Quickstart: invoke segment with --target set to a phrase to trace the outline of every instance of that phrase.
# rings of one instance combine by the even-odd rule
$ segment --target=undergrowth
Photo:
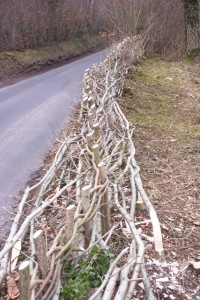
[[[200,48],[195,48],[197,49],[193,49],[186,57],[186,61],[191,61],[198,57],[200,58]]]
[[[81,259],[74,265],[69,263],[65,265],[63,275],[63,279],[62,288],[60,294],[64,299],[69,300],[74,299],[78,300],[82,300],[89,290],[100,286],[104,277],[107,272],[109,268],[110,263],[113,259],[114,255],[107,250],[94,246],[91,251],[89,255],[85,258]]]

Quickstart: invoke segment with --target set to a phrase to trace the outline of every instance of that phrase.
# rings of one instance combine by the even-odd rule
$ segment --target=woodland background
[[[0,52],[48,46],[63,41],[70,41],[76,39],[88,39],[92,36],[101,35],[114,39],[130,35],[145,33],[145,39],[148,53],[156,53],[166,55],[180,56],[186,49],[185,21],[193,29],[199,26],[199,14],[200,0],[187,1],[175,0],[111,0],[76,0],[0,0]],[[196,48],[196,42],[189,42],[195,44],[188,48]],[[194,35],[198,41],[199,36],[199,32]],[[196,13],[196,21],[194,16]]]

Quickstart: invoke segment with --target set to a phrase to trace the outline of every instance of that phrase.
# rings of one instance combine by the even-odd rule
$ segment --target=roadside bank
[[[102,37],[94,36],[93,37],[89,37],[77,39],[67,42],[63,42],[54,44],[47,47],[35,49],[28,49],[19,51],[15,51],[5,52],[0,53],[0,87],[16,82],[20,79],[25,78],[36,73],[42,72],[62,65],[67,62],[72,61],[76,58],[87,54],[93,52],[100,50],[104,48],[106,44]]]

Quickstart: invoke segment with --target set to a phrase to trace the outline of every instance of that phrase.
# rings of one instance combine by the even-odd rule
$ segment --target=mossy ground
[[[188,61],[200,61],[200,48],[195,48],[197,49],[193,49],[186,57],[185,60]]]
[[[136,158],[141,169],[141,176],[146,190],[156,209],[162,226],[166,258],[170,261],[178,261],[182,267],[187,265],[189,261],[195,260],[200,260],[200,251],[199,247],[200,235],[200,223],[199,219],[200,213],[200,146],[200,67],[198,63],[190,62],[167,62],[163,60],[153,59],[148,59],[137,65],[135,70],[130,76],[125,83],[123,95],[119,100],[128,119],[133,126],[135,126],[134,142],[136,149]],[[199,278],[193,273],[189,275],[185,272],[183,276],[187,283],[187,289],[191,289],[191,293],[198,285]],[[190,276],[190,282],[186,279]],[[195,297],[192,299],[200,299]]]

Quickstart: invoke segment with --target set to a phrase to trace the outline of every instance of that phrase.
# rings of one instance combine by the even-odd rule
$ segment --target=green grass
[[[99,37],[93,36],[88,38],[83,39],[76,39],[72,41],[62,42],[58,44],[54,43],[53,44],[43,48],[33,49],[28,49],[21,51],[12,51],[8,52],[0,53],[0,79],[4,78],[20,73],[24,73],[28,71],[35,70],[43,69],[45,65],[49,65],[63,61],[85,53],[91,49],[96,47],[100,45],[102,41]]]
[[[127,115],[129,119],[134,125],[142,127],[149,126],[153,127],[155,130],[164,132],[167,131],[172,133],[175,130],[182,133],[186,130],[189,135],[196,135],[200,134],[200,130],[198,122],[200,123],[198,115],[198,110],[199,80],[198,78],[199,74],[198,65],[192,66],[185,62],[168,62],[156,59],[152,59],[145,61],[132,73],[123,90],[123,95],[126,99],[125,104]]]
[[[185,60],[187,61],[191,61],[198,57],[200,57],[200,48],[195,48],[197,49],[193,49],[186,57]]]

